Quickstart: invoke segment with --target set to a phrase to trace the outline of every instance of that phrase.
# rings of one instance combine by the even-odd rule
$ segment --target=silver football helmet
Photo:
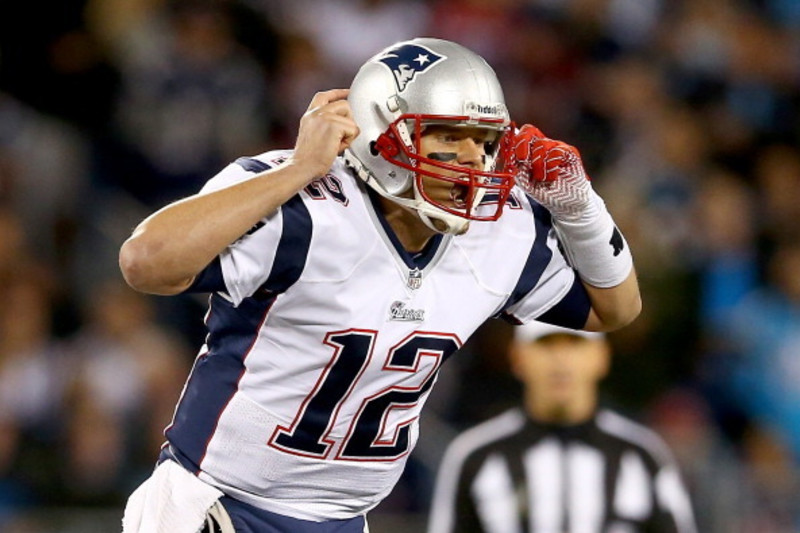
[[[466,230],[470,220],[496,220],[500,215],[514,181],[513,170],[514,166],[512,141],[513,129],[496,74],[483,58],[456,43],[432,38],[419,38],[392,45],[374,56],[363,65],[353,80],[348,100],[361,133],[344,153],[347,164],[379,194],[416,211],[426,225],[438,232],[459,234]],[[419,152],[421,133],[430,125],[470,126],[493,130],[492,141],[487,148],[483,169],[468,169]],[[457,201],[446,202],[438,201],[426,192],[424,176],[448,182],[459,188]]]

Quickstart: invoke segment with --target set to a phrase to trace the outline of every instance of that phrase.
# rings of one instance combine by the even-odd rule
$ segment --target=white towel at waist
[[[205,524],[207,510],[224,494],[219,490],[205,483],[173,461],[167,460],[160,464],[149,478],[132,493],[128,500],[123,517],[123,533],[198,533]]]

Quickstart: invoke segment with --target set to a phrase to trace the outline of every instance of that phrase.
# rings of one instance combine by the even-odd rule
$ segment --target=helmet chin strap
[[[394,202],[415,212],[423,223],[429,228],[437,233],[458,235],[466,232],[469,226],[469,220],[446,212],[426,201],[419,192],[415,180],[414,183],[414,198],[406,198],[391,194],[385,191],[378,180],[371,178],[366,180],[371,187],[384,197]]]
[[[345,150],[344,156],[347,165],[374,190],[384,197],[402,206],[414,211],[428,228],[438,233],[459,235],[465,233],[469,226],[469,220],[446,212],[424,200],[417,187],[416,180],[412,180],[414,196],[413,198],[406,198],[388,193],[381,184],[371,173],[349,150]],[[482,197],[485,191],[479,190],[476,205]],[[437,228],[436,222],[440,223]]]
[[[427,208],[428,203],[424,206],[420,206],[416,211],[418,216],[425,225],[438,233],[458,235],[465,233],[469,227],[469,220],[441,211],[434,207],[430,211],[435,210],[440,212],[433,213],[429,213]],[[437,227],[436,222],[442,223]]]
[[[419,217],[426,226],[439,233],[459,235],[465,233],[469,227],[469,220],[449,213],[425,201],[420,192],[417,184],[417,180],[413,180],[414,200],[406,200],[412,204],[410,207],[416,211]],[[435,222],[441,222],[438,228]]]

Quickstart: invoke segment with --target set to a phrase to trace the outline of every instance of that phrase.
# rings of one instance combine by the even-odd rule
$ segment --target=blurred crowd
[[[201,338],[205,300],[194,297],[154,298],[134,293],[123,284],[115,261],[120,243],[146,214],[169,201],[193,193],[220,168],[237,157],[292,146],[299,118],[316,90],[348,85],[358,66],[374,52],[396,41],[422,35],[456,40],[483,55],[498,71],[513,118],[579,147],[590,175],[631,244],[642,287],[645,310],[634,324],[612,335],[614,367],[605,387],[606,400],[658,430],[675,450],[692,493],[701,532],[800,532],[800,250],[800,2],[793,0],[192,0],[56,0],[52,2],[0,2],[0,376],[0,529],[6,531],[37,509],[53,507],[116,507],[148,473]],[[504,356],[509,329],[500,322],[486,324],[444,369],[410,469],[384,509],[425,514],[431,474],[450,435],[517,402],[519,389],[508,373]]]

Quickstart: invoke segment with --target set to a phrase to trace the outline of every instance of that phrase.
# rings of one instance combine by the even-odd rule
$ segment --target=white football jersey
[[[374,194],[338,160],[328,175],[315,181],[230,246],[198,278],[194,290],[212,292],[206,322],[209,333],[186,384],[167,434],[171,454],[199,477],[236,498],[269,511],[307,520],[350,518],[364,513],[378,504],[394,486],[417,439],[419,414],[443,362],[489,317],[500,316],[522,323],[537,318],[572,327],[581,327],[589,313],[588,298],[576,276],[559,251],[548,212],[517,189],[498,222],[472,222],[468,232],[462,236],[437,235],[423,252],[413,257],[403,249],[374,204]],[[210,180],[203,191],[213,191],[247,179],[285,160],[289,152],[282,150],[236,161]]]

